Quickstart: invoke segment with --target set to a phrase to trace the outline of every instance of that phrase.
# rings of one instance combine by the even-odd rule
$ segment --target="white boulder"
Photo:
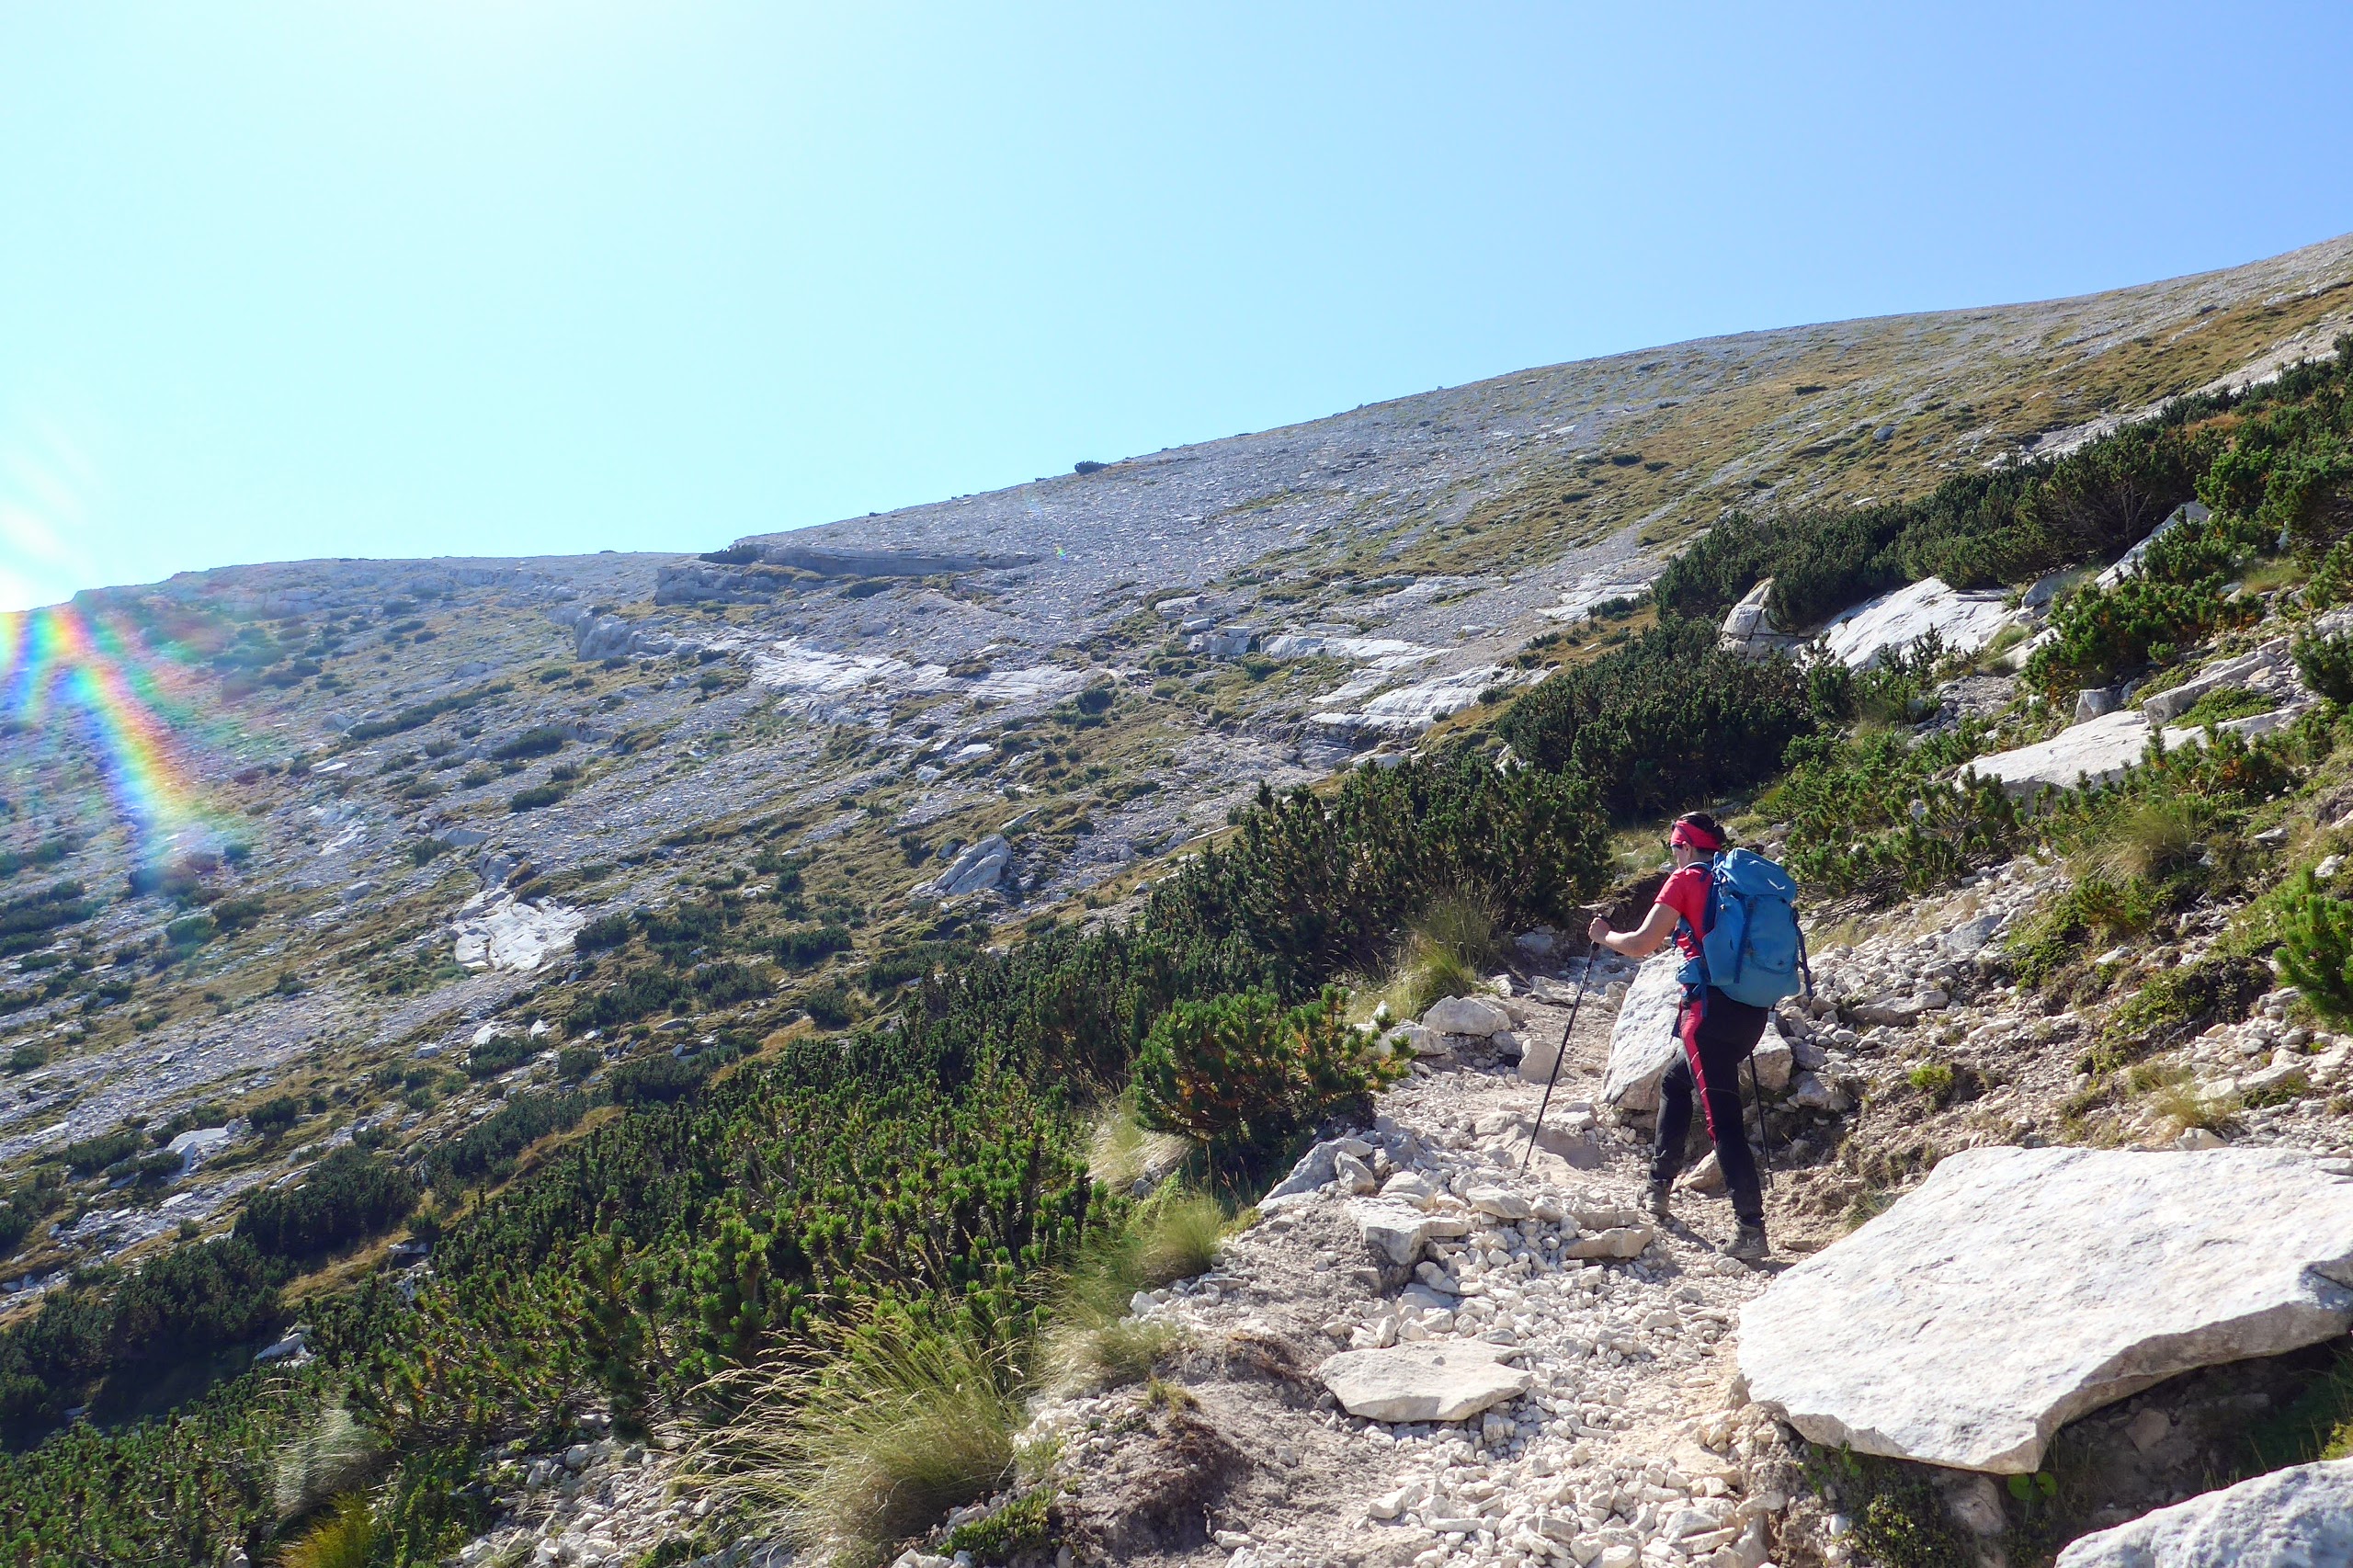
[[[2344,1333],[2353,1315],[2353,1165],[2275,1151],[2230,1148],[2194,1153],[1987,1147],[1948,1155],[1919,1187],[1848,1237],[1791,1268],[1743,1309],[1739,1357],[1752,1393],[1813,1441],[1957,1469],[2020,1474],[2037,1470],[2052,1432],[2077,1416],[2197,1367],[2283,1352]]]
[[[2160,1509],[2133,1521],[2076,1540],[2060,1553],[2054,1568],[2309,1568],[2353,1562],[2353,1459],[2304,1464],[2272,1472]]]
[[[1318,1377],[1351,1415],[1391,1423],[1460,1421],[1526,1392],[1533,1383],[1530,1373],[1500,1364],[1510,1347],[1453,1338],[1409,1343],[1384,1349],[1350,1350],[1332,1356],[1318,1369]]]
[[[2003,593],[1957,591],[1939,578],[1930,576],[1842,613],[1825,627],[1822,641],[1830,654],[1850,668],[1868,668],[1893,654],[1901,653],[1933,631],[1949,653],[1972,653],[1984,647],[2015,619]]]
[[[466,901],[452,926],[455,961],[470,969],[530,972],[556,952],[570,950],[574,933],[586,922],[583,913],[554,902],[534,903],[517,899],[503,889],[486,889]]]
[[[1010,859],[1010,846],[1003,835],[991,835],[964,848],[936,879],[916,891],[935,899],[960,898],[995,888]]]
[[[1612,1028],[1608,1069],[1600,1096],[1603,1102],[1632,1112],[1655,1108],[1657,1082],[1681,1051],[1674,1032],[1683,991],[1676,977],[1683,960],[1672,949],[1643,962],[1620,1006]]]
[[[1471,1228],[1468,1220],[1459,1213],[1427,1212],[1400,1199],[1384,1197],[1352,1202],[1350,1211],[1367,1245],[1399,1267],[1409,1267],[1417,1260],[1430,1239],[1465,1236]]]
[[[1511,1029],[1513,1019],[1501,1003],[1480,997],[1460,996],[1445,998],[1429,1006],[1421,1021],[1423,1028],[1443,1034],[1484,1038]]]

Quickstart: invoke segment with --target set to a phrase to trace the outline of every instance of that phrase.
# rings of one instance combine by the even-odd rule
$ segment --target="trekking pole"
[[[1594,964],[1593,945],[1589,942],[1572,1006],[1548,1080],[1536,1122],[1530,1132],[1529,1142],[1523,1155],[1521,1173],[1525,1174],[1529,1166],[1550,1100],[1564,1059],[1577,1013],[1587,987]]]
[[[1758,1148],[1767,1187],[1771,1188],[1774,1174],[1770,1160],[1769,1144],[1769,1133],[1761,1092],[1761,1085],[1756,1074],[1753,1051],[1747,1062],[1751,1094],[1756,1105],[1758,1129]]]

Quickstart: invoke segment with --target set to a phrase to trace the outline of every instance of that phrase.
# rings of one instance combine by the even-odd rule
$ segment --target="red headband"
[[[1684,820],[1677,820],[1673,825],[1670,840],[1671,845],[1712,852],[1722,849],[1722,841],[1696,824]]]

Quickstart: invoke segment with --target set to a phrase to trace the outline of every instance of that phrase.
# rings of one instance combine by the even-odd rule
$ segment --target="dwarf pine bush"
[[[1373,1038],[1345,1021],[1345,993],[1328,988],[1317,1001],[1285,1011],[1269,993],[1255,990],[1173,1006],[1154,1027],[1135,1063],[1140,1108],[1147,1126],[1188,1135],[1208,1148],[1214,1164],[1245,1164],[1276,1153],[1290,1134],[1403,1074],[1403,1067],[1377,1054]]]
[[[2280,917],[2281,946],[2278,957],[2283,973],[2324,1016],[2335,1020],[2353,1019],[2353,904],[2317,892],[2307,870],[2289,895]]]

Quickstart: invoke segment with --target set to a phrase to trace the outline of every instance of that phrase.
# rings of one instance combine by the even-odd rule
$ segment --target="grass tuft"
[[[949,1510],[995,1491],[1014,1471],[1014,1434],[1025,1422],[1022,1369],[1016,1346],[988,1342],[971,1333],[889,1320],[870,1323],[824,1361],[779,1361],[732,1377],[722,1392],[741,1412],[698,1447],[696,1458],[717,1501],[751,1523],[783,1533],[806,1549],[827,1551],[843,1568],[862,1568],[887,1560],[892,1548]]]
[[[1427,905],[1409,928],[1381,995],[1401,1018],[1418,1018],[1435,1003],[1449,996],[1481,994],[1485,988],[1484,967],[1493,963],[1501,950],[1497,916],[1490,902],[1473,893],[1457,892],[1441,896]]]
[[[279,1559],[281,1568],[366,1568],[374,1553],[381,1533],[366,1497],[355,1493],[343,1496],[329,1514],[286,1550]]]
[[[1099,1239],[1086,1249],[1066,1279],[1055,1307],[1054,1323],[1044,1336],[1044,1364],[1050,1383],[1066,1389],[1119,1387],[1142,1381],[1185,1336],[1173,1324],[1142,1322],[1128,1315],[1133,1294],[1204,1272],[1215,1264],[1227,1222],[1217,1203],[1208,1197],[1170,1187],[1139,1209],[1119,1233]]]

